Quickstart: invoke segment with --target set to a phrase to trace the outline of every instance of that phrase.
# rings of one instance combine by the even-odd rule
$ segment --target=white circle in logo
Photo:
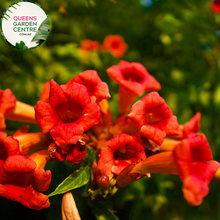
[[[50,21],[48,15],[40,5],[34,2],[24,1],[20,1],[14,3],[7,8],[3,14],[1,20],[1,28],[2,34],[4,38],[8,43],[17,48],[23,50],[32,49],[38,46],[45,41],[48,36],[50,28]]]

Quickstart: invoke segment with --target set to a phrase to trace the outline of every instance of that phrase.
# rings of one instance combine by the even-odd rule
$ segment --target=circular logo
[[[47,38],[49,34],[50,26],[50,21],[48,15],[40,5],[34,2],[24,1],[18,1],[9,6],[2,15],[0,24],[1,26],[1,31],[4,38],[9,44],[18,49],[22,50],[26,50],[35,48],[43,43]]]

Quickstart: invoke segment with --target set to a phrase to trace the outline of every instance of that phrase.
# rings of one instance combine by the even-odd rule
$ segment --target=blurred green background
[[[162,88],[159,92],[177,117],[180,124],[186,123],[197,111],[202,112],[201,125],[201,132],[205,133],[209,141],[213,154],[214,159],[220,161],[220,74],[220,14],[216,14],[209,8],[210,0],[181,1],[177,0],[92,0],[36,0],[48,13],[51,23],[51,31],[47,40],[40,46],[32,50],[21,51],[12,47],[0,36],[0,89],[10,88],[18,100],[34,105],[38,101],[44,83],[52,78],[60,84],[66,83],[70,79],[81,72],[88,69],[95,69],[103,80],[109,84],[111,97],[110,104],[113,113],[117,114],[117,86],[107,76],[106,69],[112,65],[118,64],[119,60],[108,53],[100,54],[95,52],[86,60],[81,58],[79,50],[81,39],[91,39],[102,43],[105,37],[110,34],[120,34],[128,45],[128,50],[122,59],[131,62],[141,62],[147,69],[161,84]],[[74,190],[74,195],[82,219],[95,219],[94,212],[98,220],[115,219],[112,214],[112,210],[119,219],[126,220],[143,220],[147,219],[164,220],[195,220],[220,219],[220,195],[218,191],[220,184],[220,180],[214,178],[210,185],[210,192],[200,207],[192,207],[184,200],[181,189],[182,184],[178,176],[154,174],[150,179],[144,178],[118,191],[114,197],[107,199],[99,199],[92,201],[85,193],[81,197],[82,189]],[[35,211],[27,209],[18,204],[0,197],[0,216],[2,220],[14,219],[43,220],[61,219],[61,202],[62,196],[55,196],[50,199],[51,205],[47,210]],[[53,191],[58,184],[68,175],[72,172],[73,167],[69,167],[64,163],[53,163],[48,165],[48,169],[52,169],[52,182],[49,191]],[[14,1],[0,0],[0,15]],[[14,130],[20,127],[22,123],[7,122],[7,131]],[[39,131],[38,126],[32,125],[30,131]],[[67,13],[63,13],[63,7]]]

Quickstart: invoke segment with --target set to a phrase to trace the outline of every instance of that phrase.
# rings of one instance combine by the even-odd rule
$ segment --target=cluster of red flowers
[[[64,85],[59,85],[52,79],[50,83],[46,83],[40,98],[35,107],[17,101],[9,89],[0,92],[0,196],[19,202],[29,208],[38,209],[47,208],[50,204],[47,196],[39,192],[47,190],[51,180],[51,172],[43,169],[49,160],[61,161],[66,160],[74,164],[81,163],[86,155],[86,147],[90,145],[99,156],[98,162],[94,161],[92,168],[92,184],[93,190],[89,191],[92,198],[99,196],[106,197],[115,193],[117,189],[125,186],[145,176],[150,177],[150,173],[160,173],[177,174],[183,182],[183,194],[188,203],[192,205],[200,205],[209,190],[208,185],[219,167],[219,163],[214,161],[205,135],[198,133],[201,114],[197,113],[191,120],[184,125],[179,125],[177,119],[163,98],[155,91],[161,88],[159,83],[145,68],[142,64],[133,62],[120,61],[118,65],[113,66],[107,69],[108,76],[119,84],[119,116],[114,121],[107,101],[110,97],[108,85],[100,79],[95,70],[88,70],[79,74]],[[24,127],[7,138],[5,131],[5,119],[37,123],[43,133],[27,133],[28,128]],[[140,100],[132,104],[137,96],[142,96],[145,91],[151,91]]]
[[[46,191],[50,185],[51,179],[51,171],[44,171],[44,167],[50,158],[46,148],[52,139],[48,135],[44,136],[40,133],[25,133],[28,131],[28,127],[24,127],[15,132],[13,136],[9,136],[4,132],[5,126],[5,119],[35,123],[34,108],[26,104],[16,101],[15,97],[9,89],[3,90],[0,91],[0,164],[0,196],[7,198],[20,203],[29,208],[38,210],[49,207],[49,198],[38,191]],[[36,153],[30,154],[35,150],[40,150]]]
[[[114,56],[116,58],[121,58],[127,50],[128,46],[127,45],[124,41],[123,37],[119,35],[110,35],[106,36],[101,46],[98,41],[94,41],[87,39],[81,41],[80,49],[84,54],[93,51],[108,52]]]

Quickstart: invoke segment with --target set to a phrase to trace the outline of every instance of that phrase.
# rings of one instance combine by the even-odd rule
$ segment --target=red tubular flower
[[[189,138],[192,137],[196,136],[198,131],[199,131],[200,127],[200,123],[201,113],[198,112],[191,118],[189,122],[185,123],[182,127],[181,125],[181,130],[182,130],[181,134],[173,137],[174,139],[178,139],[177,140],[169,139],[165,139],[162,144],[161,146],[160,144],[160,150],[164,151],[168,151],[173,150],[176,146],[176,145],[180,143],[181,139]]]
[[[95,102],[99,102],[104,99],[107,99],[111,97],[109,93],[108,85],[104,82],[102,82],[102,81],[95,70],[88,70],[81,73],[68,82],[66,84],[67,87],[71,86],[71,85],[73,82],[78,83],[84,85],[87,89],[90,95],[92,100]]]
[[[36,123],[35,116],[34,107],[30,105],[23,103],[19,101],[16,101],[16,105],[15,108],[9,111],[5,114],[5,119],[9,120],[20,121],[31,123]]]
[[[40,101],[41,101],[49,103],[49,99],[50,89],[50,82],[46,82],[43,87],[40,97]]]
[[[80,42],[80,45],[79,52],[81,60],[83,63],[87,63],[91,61],[92,62],[100,62],[99,59],[97,52],[98,52],[99,48],[100,47],[98,42],[96,41],[94,41],[86,39]]]
[[[146,159],[145,150],[143,146],[141,141],[140,136],[137,132],[131,135],[129,135],[125,133],[122,133],[107,141],[107,146],[110,148],[105,148],[101,149],[101,152],[99,156],[98,167],[98,168],[102,174],[103,173],[107,176],[108,176],[112,177],[114,174],[119,175],[120,172],[130,164],[134,163],[138,163],[143,160]]]
[[[200,205],[202,202],[204,197],[208,194],[209,190],[208,186],[212,178],[218,169],[220,164],[216,161],[212,160],[212,155],[205,135],[195,135],[197,136],[182,140],[179,144],[178,143],[173,151],[164,152],[154,155],[135,165],[130,174],[137,174],[142,175],[148,172],[151,173],[158,173],[179,174],[181,179],[183,182],[183,186],[182,190],[185,198],[190,205],[195,206]]]
[[[20,203],[29,208],[38,210],[49,207],[50,204],[47,196],[40,193],[37,191],[44,191],[48,189],[50,183],[51,177],[50,171],[36,170],[37,164],[35,161],[22,155],[20,155],[19,144],[18,140],[17,140],[12,137],[6,137],[6,133],[2,132],[0,134],[0,189],[0,196],[7,198]]]
[[[214,0],[214,1],[210,3],[210,6],[213,11],[217,13],[220,13],[220,0]]]
[[[46,208],[48,208],[50,205],[49,200],[47,196],[40,193],[35,190],[30,186],[28,186],[24,188],[17,186],[8,184],[4,185],[0,184],[0,196],[1,196],[14,201],[20,203],[26,207],[31,209],[40,210]]]
[[[72,145],[68,150],[66,158],[66,160],[72,163],[73,164],[77,164],[82,162],[86,153],[85,148],[86,150],[86,145],[82,145],[78,142],[76,145]]]
[[[172,151],[167,151],[169,152],[162,152],[151,156],[137,164],[134,167],[130,172],[130,173],[134,175],[135,174],[143,175],[147,173],[162,173],[178,175],[179,173],[179,171],[176,165],[173,155]]]
[[[168,138],[165,138],[163,142],[159,147],[160,151],[171,151],[175,148],[177,144],[179,144],[181,140],[176,140]]]
[[[4,130],[5,126],[5,119],[18,121],[22,121],[32,123],[36,123],[35,119],[34,110],[33,106],[28,105],[24,103],[18,101],[17,102],[15,97],[12,93],[10,89],[3,90],[5,91],[0,90],[0,130]]]
[[[51,158],[55,158],[59,161],[61,162],[62,161],[65,159],[65,154],[68,148],[67,149],[67,146],[65,150],[61,148],[58,147],[60,146],[58,146],[53,142],[49,145],[48,150],[48,152]]]
[[[82,162],[86,153],[86,145],[79,142],[76,143],[78,144],[74,144],[66,146],[66,148],[58,146],[53,142],[53,144],[52,142],[48,148],[48,151],[50,155],[52,158],[56,158],[58,161],[62,161],[65,159],[73,164],[77,164]]]
[[[189,122],[185,123],[182,129],[183,137],[183,138],[187,138],[195,136],[197,132],[198,132],[200,128],[200,125],[201,113],[199,112],[196,114],[191,118]]]
[[[2,113],[0,113],[0,131],[3,131],[4,130],[6,126],[5,121],[5,119]]]
[[[38,169],[33,172],[34,179],[33,182],[34,182],[33,185],[34,188],[39,191],[46,191],[48,189],[51,182],[51,172],[49,170],[45,171],[42,169]]]
[[[78,141],[80,137],[83,133],[84,132],[83,127],[79,124],[74,123],[70,123],[66,124],[62,123],[63,124],[58,124],[58,125],[51,129],[50,133],[56,144],[60,146],[64,145],[74,144]]]
[[[173,115],[171,110],[165,102],[163,98],[161,98],[157,92],[151,92],[138,101],[133,105],[131,110],[128,116],[138,130],[140,130],[140,133],[147,138],[155,142],[156,144],[161,145],[164,139],[168,135],[177,135],[181,132],[176,116]]]
[[[49,134],[43,134],[39,132],[40,133],[27,133],[14,136],[14,134],[13,137],[15,137],[19,142],[19,144],[20,154],[23,155],[27,156],[28,155],[34,151],[47,148],[52,142],[53,140]]]
[[[97,168],[103,173],[107,176],[111,177],[115,176],[114,175],[112,171],[112,167],[116,164],[115,163],[113,155],[113,151],[109,148],[103,148],[100,153],[99,156],[98,164]]]
[[[146,91],[157,90],[161,89],[161,87],[159,83],[153,76],[149,74],[145,67],[142,64],[134,62],[130,63],[124,60],[120,61],[118,66],[113,66],[107,69],[107,72],[110,78],[112,78],[115,82],[119,84],[119,105],[120,113],[122,113],[128,110],[133,102],[136,96],[141,96]]]
[[[130,174],[132,173],[130,173],[135,166],[135,164],[130,164],[130,165],[123,169],[117,177],[116,180],[116,184],[118,188],[122,188],[128,185],[141,178],[146,175],[139,175],[139,173]]]
[[[142,64],[135,62],[130,63],[126,61],[121,60],[118,65],[119,66],[113,66],[107,69],[107,72],[110,78],[111,78],[117,83],[123,86],[127,89],[132,92],[136,95],[139,96],[143,95],[144,91],[158,90],[162,88],[161,87],[159,83],[153,76],[149,74],[145,67]]]
[[[190,120],[191,121],[186,122],[184,125],[180,125],[181,129],[181,133],[179,135],[172,137],[175,139],[179,140],[192,137],[196,135],[200,128],[200,124],[201,114],[200,112],[196,113]]]
[[[106,36],[103,42],[102,46],[102,50],[105,51],[109,51],[115,58],[119,58],[123,57],[124,53],[127,51],[128,47],[126,43],[124,41],[123,37],[119,35],[109,35],[107,36]]]
[[[185,139],[181,141],[181,143],[176,146],[173,152],[174,158],[177,166],[180,172],[180,177],[183,182],[183,192],[184,196],[188,203],[194,206],[200,205],[202,202],[204,197],[208,194],[209,190],[208,186],[212,178],[218,169],[220,164],[216,161],[213,161],[211,151],[205,135],[198,135],[191,138]]]
[[[50,154],[49,154],[47,149],[43,149],[43,150],[38,151],[29,156],[30,159],[36,162],[37,165],[35,169],[38,170],[44,169],[45,165],[46,167],[47,162],[51,160]]]
[[[0,112],[4,115],[10,110],[14,108],[15,108],[16,103],[16,99],[14,95],[12,93],[10,89],[5,89],[7,90],[0,90]]]
[[[99,45],[98,41],[94,41],[87,39],[85,39],[81,41],[80,44],[80,49],[84,51],[94,51],[99,49]]]
[[[117,118],[117,120],[114,125],[110,127],[109,132],[111,134],[114,136],[115,136],[121,133],[125,133],[130,134],[134,133],[138,131],[135,127],[131,121],[127,116],[126,114],[122,115]]]
[[[10,89],[5,89],[7,90],[0,90],[0,130],[4,130],[6,126],[5,124],[4,115],[10,110],[14,108],[15,108],[16,103],[16,99],[14,95],[12,93]]]
[[[54,80],[51,80],[50,89],[50,96],[49,103],[39,101],[35,107],[35,111],[36,121],[43,133],[49,132],[56,143],[58,145],[76,144],[83,132],[86,131],[99,122],[101,115],[98,105],[96,103],[92,103],[90,96],[86,87],[77,83],[72,82],[70,86],[67,88],[62,89]]]

